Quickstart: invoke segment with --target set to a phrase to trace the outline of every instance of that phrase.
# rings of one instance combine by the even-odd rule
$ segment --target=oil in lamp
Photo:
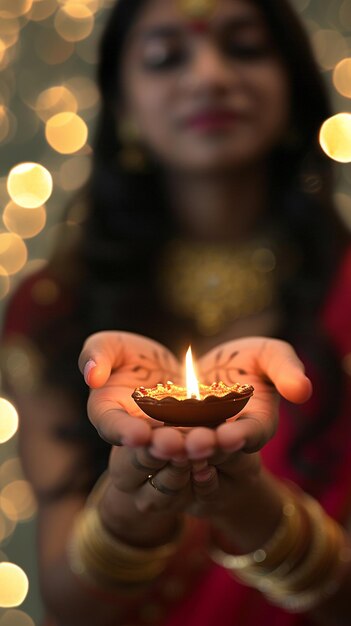
[[[189,347],[186,357],[186,387],[181,387],[169,381],[165,384],[159,383],[151,388],[139,387],[134,390],[132,397],[139,407],[149,416],[170,426],[194,427],[199,426],[216,427],[227,419],[236,415],[244,408],[253,393],[254,389],[251,385],[236,383],[228,387],[223,381],[214,382],[210,385],[198,383],[192,359],[191,347]]]

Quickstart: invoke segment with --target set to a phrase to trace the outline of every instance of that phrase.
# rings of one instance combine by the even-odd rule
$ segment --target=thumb
[[[271,339],[266,341],[258,358],[259,362],[258,365],[264,375],[270,379],[277,389],[280,394],[286,399],[297,404],[305,402],[311,397],[313,389],[311,381],[305,374],[305,369],[303,364],[290,344],[280,340]]]

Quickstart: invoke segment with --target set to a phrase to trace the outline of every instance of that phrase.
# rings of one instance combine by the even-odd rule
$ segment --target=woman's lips
[[[242,116],[236,112],[215,110],[196,114],[186,119],[185,124],[188,128],[205,131],[210,130],[225,129],[239,121]]]

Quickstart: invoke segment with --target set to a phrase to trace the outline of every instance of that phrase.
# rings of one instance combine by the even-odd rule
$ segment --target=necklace
[[[264,311],[272,304],[275,291],[275,282],[276,256],[264,240],[258,240],[248,245],[234,246],[173,241],[165,249],[159,276],[159,288],[164,304],[173,314],[193,321],[203,335],[214,335],[221,331],[227,324],[240,318]]]

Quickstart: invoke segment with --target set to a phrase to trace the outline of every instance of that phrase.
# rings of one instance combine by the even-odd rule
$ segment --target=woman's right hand
[[[127,446],[114,446],[111,451],[109,463],[107,488],[98,505],[102,521],[112,534],[117,535],[121,540],[134,545],[146,547],[165,543],[174,536],[179,515],[184,512],[192,499],[191,476],[191,465],[189,460],[169,461],[161,460],[152,456],[146,447],[131,448]]]
[[[107,331],[93,334],[86,340],[79,358],[79,368],[91,390],[88,405],[88,416],[102,438],[112,445],[119,446],[123,444],[134,447],[143,446],[156,442],[156,448],[167,450],[167,458],[175,457],[184,451],[183,435],[175,429],[163,427],[162,423],[145,415],[131,397],[134,389],[140,386],[151,387],[162,381],[171,380],[175,383],[181,383],[180,364],[174,355],[164,346],[155,341],[132,333]]]

